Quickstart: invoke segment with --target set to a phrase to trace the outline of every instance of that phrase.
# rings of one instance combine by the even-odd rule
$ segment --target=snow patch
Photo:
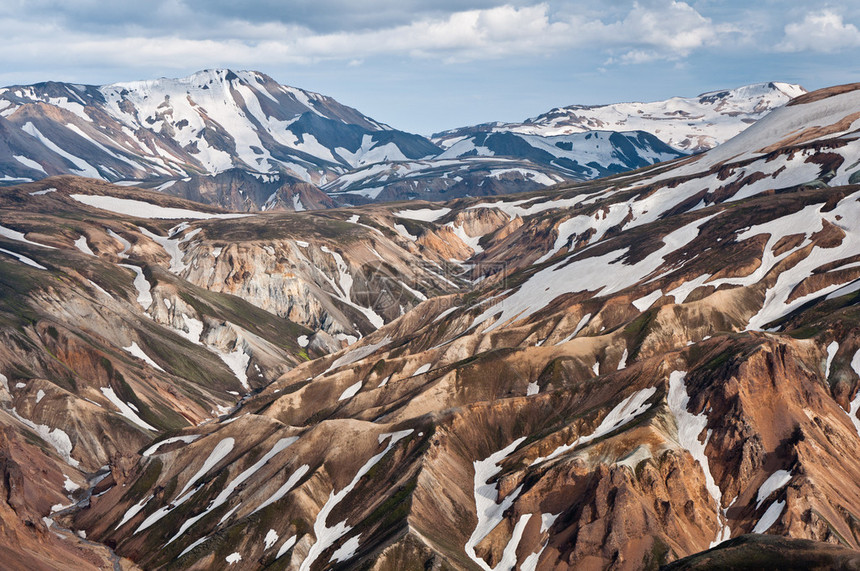
[[[22,164],[28,167],[41,172],[47,175],[47,173],[40,163],[26,157],[17,155],[13,155],[13,158]],[[57,190],[55,189],[49,189],[51,190],[43,191],[31,192],[30,195],[37,195],[46,194],[52,190]]]
[[[68,475],[63,474],[65,479],[64,484],[64,489],[68,492],[73,492],[81,487],[70,479]]]
[[[70,456],[73,447],[69,435],[59,428],[52,429],[46,425],[39,425],[23,417],[17,413],[14,407],[9,412],[17,419],[28,427],[36,432],[38,436],[48,443],[52,445],[59,455],[70,465],[74,467],[78,467],[80,462]],[[16,387],[21,384],[17,382]]]
[[[123,347],[124,350],[134,356],[142,360],[152,367],[160,371],[165,372],[163,368],[161,367],[154,361],[133,341],[129,347]]]
[[[428,222],[434,222],[440,218],[451,212],[451,208],[444,207],[438,209],[428,208],[412,210],[403,210],[392,213],[397,217]]]
[[[84,160],[65,151],[41,133],[31,122],[27,122],[22,128],[23,131],[36,138],[46,147],[58,155],[66,159],[76,166],[78,169],[70,169],[81,176],[100,179],[102,178],[98,170]]]
[[[107,399],[119,409],[120,414],[135,424],[147,430],[156,431],[159,430],[150,425],[143,420],[132,410],[130,406],[119,398],[114,391],[112,387],[104,387],[100,389]]]
[[[418,240],[418,236],[413,235],[408,231],[404,225],[397,223],[399,224],[394,224],[395,231],[403,237],[414,242]]]
[[[271,548],[275,544],[279,538],[278,534],[274,529],[270,529],[267,533],[264,539],[264,549],[267,550]]]
[[[351,528],[344,520],[329,528],[326,522],[329,515],[334,509],[355,487],[361,478],[387,454],[398,441],[412,433],[412,428],[394,433],[387,433],[379,435],[378,440],[380,444],[386,439],[390,439],[385,449],[368,460],[358,471],[351,482],[338,493],[331,492],[329,499],[318,514],[314,524],[314,534],[317,540],[311,547],[306,558],[301,564],[300,571],[308,571],[319,556],[341,538],[348,533]]]
[[[0,248],[0,252],[13,256],[21,262],[29,266],[39,269],[44,270],[48,269],[30,258],[21,254],[2,248]]]
[[[771,475],[760,487],[757,493],[757,500],[756,509],[758,509],[765,500],[774,492],[784,487],[791,479],[791,472],[784,470],[778,470]]]
[[[783,499],[770,505],[753,529],[752,533],[762,534],[768,531],[778,520],[781,515],[786,503]]]
[[[293,535],[285,541],[279,549],[276,555],[276,560],[282,556],[290,550],[297,542],[297,536]]]
[[[91,256],[95,256],[95,254],[88,245],[86,237],[82,235],[76,240],[75,240],[74,244],[77,249],[83,253]]]
[[[466,553],[483,571],[507,570],[512,568],[509,559],[504,556],[502,562],[495,568],[491,568],[476,552],[474,548],[502,522],[504,512],[508,510],[519,495],[522,489],[522,484],[508,495],[498,504],[498,485],[490,482],[501,470],[500,463],[513,452],[527,438],[521,437],[483,460],[475,460],[474,465],[474,496],[477,518],[477,524],[465,546]],[[516,527],[513,534],[517,535]],[[520,536],[523,530],[519,530]],[[505,556],[508,550],[506,546]],[[507,565],[502,567],[503,562]]]
[[[151,293],[151,286],[145,277],[143,271],[140,267],[130,264],[118,264],[121,266],[131,270],[136,274],[133,283],[138,292],[137,301],[145,311],[149,308],[153,302],[153,300]]]
[[[573,443],[560,446],[549,455],[545,457],[537,457],[530,465],[535,465],[542,462],[556,458],[578,446],[582,445],[611,433],[632,421],[638,416],[647,411],[651,405],[646,403],[656,392],[656,386],[637,391],[623,400],[611,410],[591,434],[577,438]]]
[[[176,497],[182,496],[186,491],[231,452],[235,443],[234,437],[229,437],[222,440],[214,447],[209,456],[198,471],[191,477]]]
[[[246,217],[248,214],[223,214],[207,213],[180,208],[165,207],[144,201],[97,195],[71,194],[70,198],[89,206],[123,215],[140,218],[157,219],[226,219]]]
[[[24,233],[2,226],[0,226],[0,236],[16,241],[46,249],[52,250],[56,248],[35,242],[27,239]]]
[[[631,302],[638,311],[643,312],[648,309],[652,306],[654,302],[661,298],[663,294],[662,290],[659,289],[651,293]]]
[[[860,420],[857,415],[858,411],[860,411],[860,391],[859,389],[854,399],[850,403],[848,415],[859,436],[860,434]],[[860,350],[858,350],[852,359],[851,366],[855,373],[860,377]]]
[[[282,499],[284,496],[292,490],[310,469],[309,465],[306,464],[299,467],[278,490],[277,490],[265,501],[258,506],[252,513],[255,513]],[[225,521],[222,517],[222,522]]]
[[[154,496],[150,495],[142,500],[136,504],[132,505],[125,513],[120,521],[114,529],[117,530],[139,513]]]
[[[680,371],[673,371],[669,378],[669,384],[668,405],[676,421],[678,429],[678,440],[680,445],[690,452],[691,456],[701,465],[706,481],[706,487],[715,502],[721,525],[716,538],[711,547],[716,545],[729,538],[731,533],[721,503],[722,493],[719,487],[715,482],[709,467],[709,462],[705,451],[710,435],[709,431],[703,441],[699,441],[699,437],[706,428],[708,419],[704,412],[697,415],[688,412],[687,407],[690,400],[686,390],[685,381],[686,372]]]
[[[330,560],[331,563],[346,561],[354,557],[359,547],[359,543],[360,533],[359,535],[352,537],[343,543],[333,554]]]
[[[828,345],[826,350],[827,356],[825,371],[825,379],[828,379],[830,375],[831,365],[834,358],[838,350],[839,346],[838,342],[834,341]]]
[[[250,360],[250,355],[246,353],[241,345],[237,340],[233,351],[229,353],[219,352],[217,353],[222,360],[234,374],[241,384],[247,390],[251,390],[247,380],[247,370]]]
[[[338,399],[338,401],[348,400],[357,394],[361,390],[362,386],[362,381],[359,380],[345,390],[343,392]]]
[[[625,369],[627,365],[628,353],[628,349],[625,347],[621,358],[618,364],[617,369],[617,370],[621,370]]]
[[[148,457],[153,455],[161,446],[177,442],[183,442],[187,444],[193,442],[201,436],[199,435],[185,435],[181,436],[177,436],[168,438],[153,445],[146,449],[142,454],[143,457]]]
[[[422,365],[412,373],[412,377],[420,375],[430,370],[432,365],[430,363],[426,363]]]

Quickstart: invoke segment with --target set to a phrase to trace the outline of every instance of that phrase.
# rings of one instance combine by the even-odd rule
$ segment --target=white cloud
[[[703,16],[686,2],[667,1],[651,2],[646,5],[636,3],[633,8],[617,26],[617,36],[626,39],[627,46],[623,42],[621,46],[625,51],[619,57],[610,59],[609,63],[639,64],[659,60],[676,60],[687,56],[694,50],[719,43],[721,37],[735,30],[727,25],[716,26],[710,19]]]
[[[423,16],[407,24],[375,29],[318,33],[305,26],[275,20],[267,21],[224,20],[211,24],[205,34],[190,25],[188,32],[162,32],[156,27],[131,27],[123,34],[113,35],[42,23],[16,21],[8,16],[0,25],[9,32],[1,43],[13,47],[20,65],[50,61],[63,65],[137,68],[159,66],[166,70],[191,67],[240,66],[259,68],[288,64],[305,64],[330,60],[349,62],[381,56],[439,57],[450,62],[496,59],[507,57],[555,55],[567,51],[581,51],[590,56],[620,55],[617,61],[632,62],[683,58],[695,50],[718,41],[721,30],[687,3],[670,0],[655,0],[612,12],[614,17],[597,15],[594,11],[554,12],[547,3],[519,7],[507,4],[490,8],[460,11],[441,16]],[[162,15],[187,14],[182,0],[161,3]]]
[[[686,56],[690,51],[715,40],[717,36],[717,32],[710,19],[704,17],[689,5],[683,2],[670,1],[661,3],[651,7],[646,7],[636,4],[623,23],[624,30],[641,43]]]
[[[802,21],[790,23],[785,26],[783,39],[776,47],[777,51],[792,52],[808,51],[821,52],[833,52],[860,46],[860,30],[853,24],[843,22],[843,16],[831,10],[824,10],[817,12],[808,13]]]

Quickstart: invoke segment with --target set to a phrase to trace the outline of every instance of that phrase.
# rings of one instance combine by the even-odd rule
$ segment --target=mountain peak
[[[163,77],[149,80],[135,80],[104,85],[103,88],[117,87],[127,89],[137,89],[142,87],[171,86],[201,89],[207,89],[216,83],[227,84],[237,80],[248,85],[253,83],[262,84],[270,83],[277,84],[274,79],[260,72],[249,70],[234,70],[227,68],[212,68],[198,71],[184,77],[174,78]]]
[[[697,98],[709,98],[717,96],[733,98],[745,98],[758,97],[773,94],[782,94],[790,98],[793,98],[808,92],[801,85],[783,82],[772,81],[750,84],[733,88],[716,90],[699,94]]]
[[[688,153],[697,153],[711,148],[733,137],[772,110],[786,104],[793,98],[807,92],[801,86],[779,82],[764,82],[730,89],[707,92],[694,97],[676,97],[656,102],[629,102],[599,105],[573,105],[557,108],[521,123],[490,124],[448,131],[433,137],[436,142],[446,148],[456,139],[477,132],[506,132],[545,137],[555,137],[602,130],[620,132],[643,131],[655,134],[664,142],[676,150]]]

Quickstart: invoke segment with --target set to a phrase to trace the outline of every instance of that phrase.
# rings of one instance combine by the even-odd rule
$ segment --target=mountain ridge
[[[643,125],[644,132],[597,121],[593,128],[609,127],[615,131],[593,131],[581,126],[568,133],[524,133],[522,125],[469,136],[452,133],[433,140],[396,130],[324,95],[284,85],[257,71],[204,70],[183,78],[146,80],[94,86],[48,82],[0,89],[0,130],[6,134],[0,147],[0,183],[24,182],[60,174],[84,175],[166,192],[245,211],[318,207],[409,199],[441,200],[459,196],[490,195],[508,191],[527,191],[568,180],[587,180],[683,156],[691,149],[672,148]],[[754,113],[735,119],[729,115],[752,105],[738,89],[713,94],[709,107],[730,106],[730,112],[710,114],[737,131]],[[786,95],[774,85],[774,89],[756,94],[759,110],[783,104]],[[321,198],[311,185],[330,194],[330,200]],[[694,99],[676,99],[692,110]],[[671,101],[644,105],[658,109]],[[651,123],[660,123],[665,117],[655,115]],[[461,129],[464,134],[481,126]],[[717,122],[706,125],[713,131]]]

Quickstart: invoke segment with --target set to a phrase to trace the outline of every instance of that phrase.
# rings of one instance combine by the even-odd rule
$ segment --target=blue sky
[[[771,80],[799,83],[808,89],[860,80],[860,0],[816,4],[794,0],[759,0],[755,3],[730,0],[549,1],[437,0],[290,0],[151,0],[147,2],[80,0],[0,0],[0,48],[4,53],[0,85],[56,80],[95,84],[161,77],[180,77],[204,68],[225,67],[260,70],[282,83],[321,92],[397,128],[423,134],[493,120],[518,121],[562,105],[662,99]]]

